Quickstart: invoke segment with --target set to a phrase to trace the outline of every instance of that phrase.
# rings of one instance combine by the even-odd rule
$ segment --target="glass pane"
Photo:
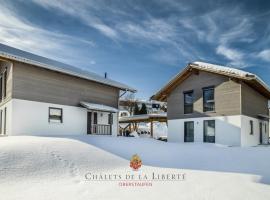
[[[193,92],[187,92],[189,93],[184,93],[184,113],[186,114],[188,113],[192,113],[193,111]]]
[[[185,128],[184,132],[185,130],[184,137],[184,142],[193,142],[194,140],[194,122],[185,122]]]
[[[187,114],[188,113],[192,113],[193,111],[193,105],[185,105],[184,109],[184,113]]]
[[[206,102],[209,100],[214,100],[214,90],[212,89],[208,89],[204,90],[204,97]]]
[[[59,116],[61,116],[61,109],[56,109],[50,108],[50,115]]]
[[[204,112],[210,111],[214,111],[215,107],[214,96],[214,89],[212,88],[208,89],[204,89],[203,93],[203,97],[204,109],[203,108]]]
[[[215,136],[215,130],[214,121],[208,121],[206,129],[208,129],[206,131],[206,135],[209,136]]]
[[[191,92],[183,94],[185,95],[184,98],[185,96],[184,100],[185,98],[185,104],[192,104],[193,102],[193,92]]]
[[[204,142],[208,142],[213,143],[215,142],[215,121],[213,120],[208,120],[204,121]]]

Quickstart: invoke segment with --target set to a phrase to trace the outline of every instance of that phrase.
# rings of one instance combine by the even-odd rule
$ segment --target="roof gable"
[[[240,80],[246,83],[251,87],[259,92],[264,96],[270,99],[270,90],[267,84],[254,74],[237,69],[229,67],[202,62],[195,62],[189,64],[180,72],[174,77],[161,89],[154,95],[150,98],[152,99],[161,101],[165,101],[168,95],[175,87],[180,84],[193,73],[196,73],[196,71],[203,71],[221,75],[233,78],[239,80]]]

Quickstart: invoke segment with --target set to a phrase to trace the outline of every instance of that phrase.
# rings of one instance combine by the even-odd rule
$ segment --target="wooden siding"
[[[240,88],[240,84],[232,80],[225,76],[207,72],[200,71],[192,74],[174,89],[169,95],[167,99],[168,101],[168,119],[178,119],[200,117],[216,116],[229,115],[238,115],[241,113]],[[203,112],[203,87],[214,86],[215,88],[215,112]],[[193,108],[194,112],[191,114],[184,114],[184,91],[194,90],[194,101]]]
[[[43,102],[51,103],[74,106],[78,106],[80,101],[84,101],[93,103],[102,104],[118,108],[119,89],[98,83],[84,79],[49,70],[18,62],[14,62],[13,67],[13,87],[12,98]]]
[[[244,83],[241,84],[242,103],[242,114],[252,117],[257,118],[259,114],[266,115],[268,116],[269,115],[268,104],[268,99],[261,94],[255,90],[251,88],[251,87]]]

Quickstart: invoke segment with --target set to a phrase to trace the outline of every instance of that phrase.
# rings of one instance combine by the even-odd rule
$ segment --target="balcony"
[[[112,134],[112,130],[111,125],[97,124],[92,124],[91,131],[92,134],[99,135],[110,135]]]

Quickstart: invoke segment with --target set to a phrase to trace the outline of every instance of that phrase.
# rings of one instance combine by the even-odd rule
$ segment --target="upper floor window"
[[[214,91],[214,87],[209,87],[207,88],[203,88],[203,110],[204,112],[213,111],[215,110],[215,106]]]
[[[184,114],[193,113],[193,91],[186,91],[188,92],[184,92]]]
[[[49,107],[49,122],[63,123],[63,113],[62,108],[57,108]]]

